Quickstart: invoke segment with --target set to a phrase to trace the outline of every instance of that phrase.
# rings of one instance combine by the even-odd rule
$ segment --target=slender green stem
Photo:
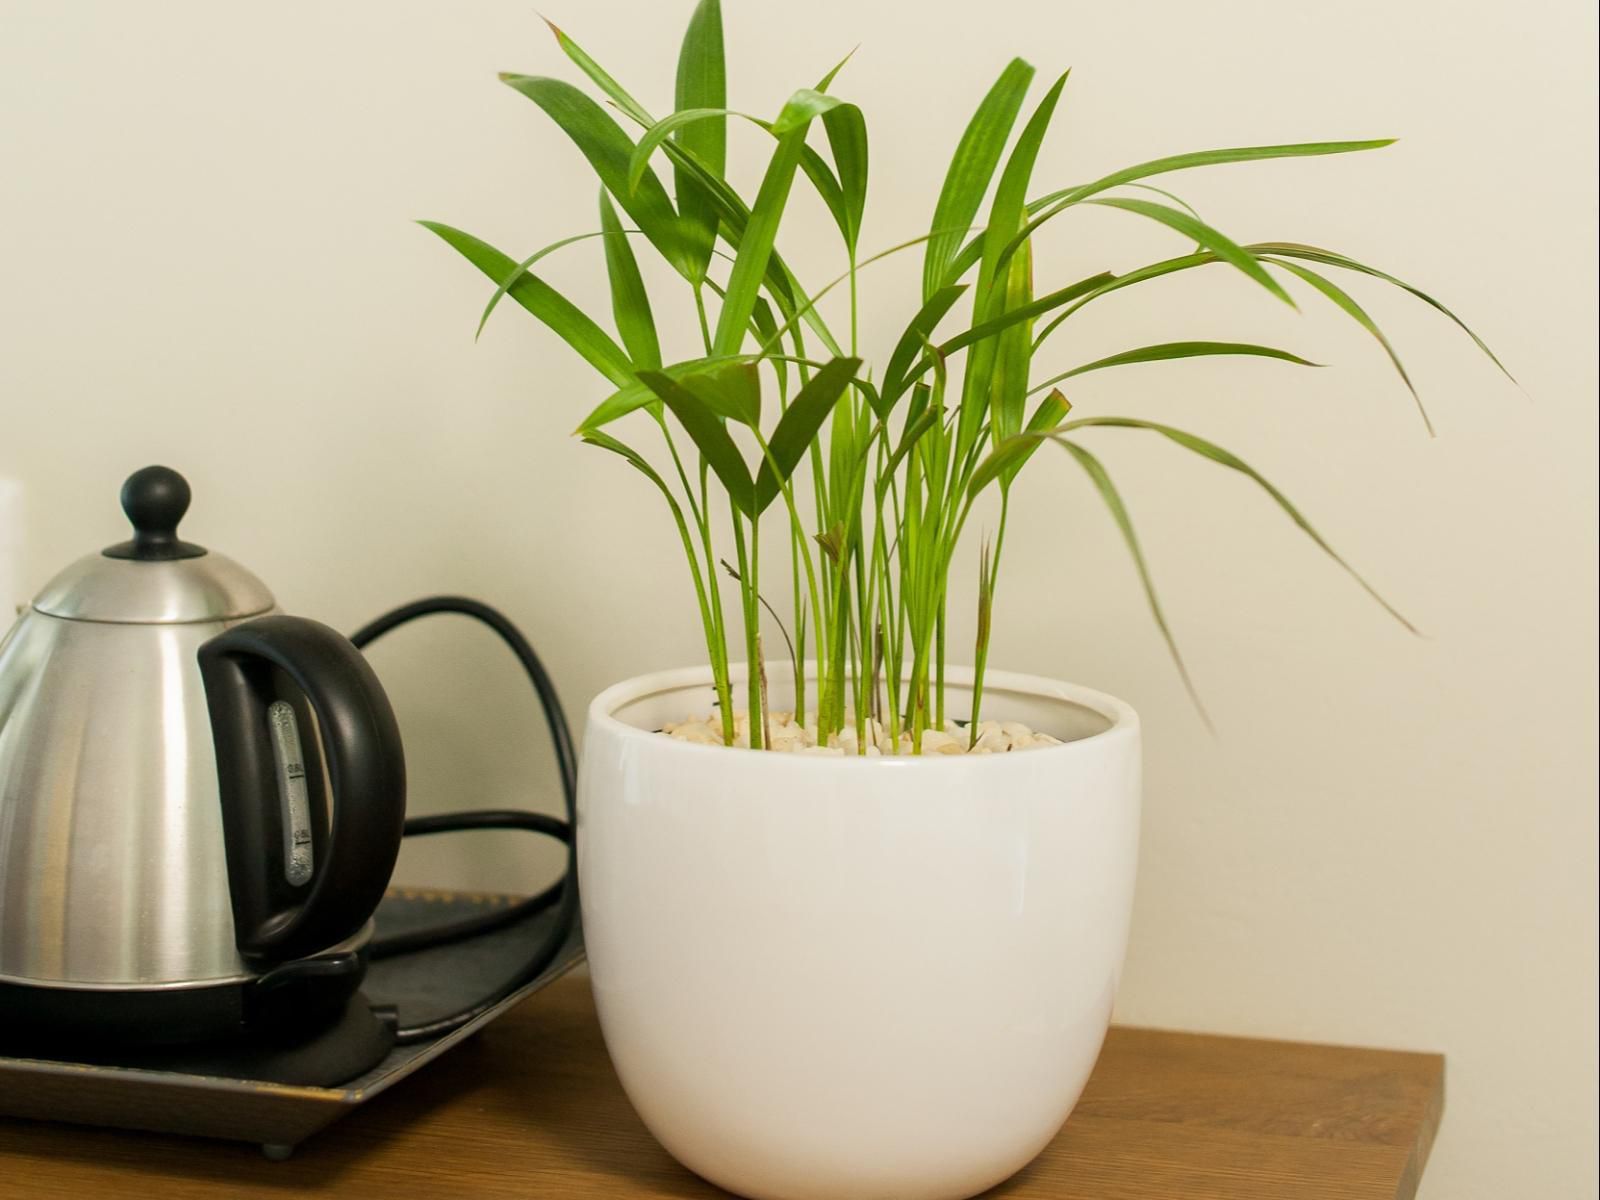
[[[874,661],[872,638],[871,598],[863,556],[858,552],[855,557],[855,585],[857,604],[856,630],[857,656],[855,700],[855,721],[858,743],[858,753],[864,755],[868,741],[868,722],[871,716],[869,692],[872,686],[872,665]],[[858,530],[856,541],[860,545],[861,538]],[[859,506],[857,520],[859,526]]]
[[[696,524],[702,526],[706,523],[702,507],[696,502],[694,490],[691,486],[671,432],[670,426],[663,416],[658,418],[663,435],[675,468]]]
[[[791,545],[792,555],[797,552],[804,571],[812,612],[817,612],[819,597],[815,564],[794,497],[790,481],[784,478],[773,455],[769,444],[759,430],[752,431],[764,458],[780,481],[779,494],[783,497],[790,519]],[[796,721],[803,726],[805,713],[804,702],[804,653],[796,653]],[[803,644],[803,611],[799,603],[798,576],[795,576],[795,607],[797,627]]]
[[[665,418],[657,418],[700,537],[702,551],[705,557],[705,584],[700,583],[699,555],[693,556],[698,598],[705,609],[706,636],[725,744],[731,745],[734,739],[734,729],[724,619],[709,525],[704,508],[704,472],[702,468],[702,500],[698,503]],[[668,492],[667,499],[673,505],[676,519],[683,525],[682,513]],[[683,532],[686,539],[688,535],[686,527]],[[692,551],[692,542],[686,548]]]
[[[749,744],[752,749],[762,749],[762,722],[759,660],[759,605],[754,598],[758,584],[751,549],[755,539],[747,543],[743,521],[738,510],[734,509],[731,516],[740,580],[747,664],[747,727],[749,731]]]
[[[713,612],[697,552],[682,510],[672,495],[662,488],[675,522],[690,569],[719,701],[726,712],[729,696],[728,673],[725,648],[718,620]],[[714,567],[708,566],[714,589],[715,585]],[[730,722],[730,731],[725,741],[732,742]]]
[[[975,745],[977,740],[992,627],[990,618],[1004,543],[1009,507],[1009,485],[1001,490],[1001,508],[995,542],[989,561],[984,569],[986,586],[980,589],[980,611],[975,652],[973,693],[969,732],[969,747]]]
[[[699,324],[705,351],[708,356],[713,353],[713,341],[702,289],[697,283],[693,290]]]
[[[806,611],[802,594],[802,571],[800,563],[800,552],[806,537],[803,529],[792,528],[790,541],[792,597],[791,601],[795,624],[794,659],[794,703],[795,723],[804,727],[806,711],[806,673],[805,669],[806,633]]]
[[[858,316],[859,304],[856,254],[852,246],[849,256],[850,353],[854,357],[858,352]]]

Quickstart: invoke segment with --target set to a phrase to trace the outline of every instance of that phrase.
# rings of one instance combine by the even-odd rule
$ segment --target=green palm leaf
[[[979,209],[1035,71],[1022,59],[1011,60],[980,104],[957,145],[936,206],[924,263],[923,300],[927,300],[947,282],[947,271]]]
[[[1059,434],[1082,428],[1101,427],[1137,429],[1155,432],[1198,455],[1242,474],[1257,484],[1300,529],[1329,557],[1352,577],[1370,596],[1407,630],[1414,634],[1419,631],[1345,560],[1330,545],[1283,493],[1252,467],[1230,452],[1197,436],[1160,423],[1130,418],[1112,417],[1089,417],[1075,420],[1058,427],[1055,432]]]
[[[603,400],[584,419],[574,432],[580,436],[597,431],[623,417],[652,404],[657,395],[650,387],[636,379],[632,379]],[[754,361],[748,356],[714,356],[687,360],[662,367],[660,372],[674,380],[680,380],[722,365]]]
[[[714,111],[726,107],[726,75],[720,0],[700,0],[687,27],[679,55],[676,80],[676,109]],[[718,219],[714,205],[700,183],[680,165],[674,165],[675,190],[689,245],[686,251],[692,283],[703,278],[711,258],[718,230]],[[719,175],[725,170],[726,144],[726,119],[713,119],[678,131],[677,143],[706,165],[707,169]]]
[[[974,302],[974,322],[991,319],[1010,309],[1024,307],[1032,297],[1031,255],[1025,254],[1001,265],[1000,254],[1021,224],[1026,205],[1026,193],[1041,147],[1068,76],[1064,73],[1056,79],[1023,128],[1001,174],[990,209]],[[956,455],[963,458],[976,440],[986,410],[992,427],[1002,436],[1020,429],[1031,337],[1025,319],[993,340],[978,341],[967,358],[958,422]]]
[[[708,367],[700,371],[672,377],[705,403],[717,417],[758,429],[761,421],[761,387],[759,369],[755,362],[741,360]]]
[[[607,191],[602,187],[599,196],[602,229],[605,234],[605,256],[612,299],[613,317],[624,346],[635,364],[656,369],[661,365],[660,347],[649,299],[636,260]]]
[[[1165,260],[1145,266],[1112,278],[1064,309],[1043,326],[1035,336],[1033,346],[1035,352],[1056,328],[1081,308],[1094,300],[1118,290],[1180,271],[1221,261],[1216,255],[1208,253],[1196,253]]]
[[[1020,307],[1011,309],[992,319],[973,326],[940,344],[938,348],[946,356],[1000,332],[1020,322],[1034,318],[1101,288],[1116,277],[1107,272],[1103,272],[1047,294]],[[913,378],[921,371],[912,371]]]
[[[1280,242],[1254,244],[1246,248],[1252,254],[1307,260],[1364,274],[1382,280],[1407,292],[1445,316],[1460,328],[1507,378],[1515,382],[1515,378],[1478,334],[1441,302],[1418,288],[1394,276],[1333,251],[1298,243]]]
[[[1104,501],[1113,518],[1134,563],[1153,618],[1188,694],[1208,728],[1213,727],[1184,661],[1159,600],[1151,574],[1126,507],[1106,470],[1097,458],[1084,448],[1065,438],[1057,438],[1057,442],[1084,470]]]
[[[1277,281],[1265,270],[1253,255],[1218,231],[1182,210],[1140,199],[1120,197],[1104,197],[1086,201],[1087,203],[1116,208],[1149,218],[1173,229],[1235,267],[1291,307],[1296,307],[1293,300]]]
[[[677,133],[680,144],[684,141],[683,135],[691,126],[712,123],[725,128],[726,117],[735,116],[771,130],[769,124],[752,115],[720,107],[694,107],[681,109],[651,124],[633,146],[627,172],[627,187],[630,192],[636,189],[648,169],[651,156],[670,137]],[[713,223],[718,217],[709,198],[705,197],[701,185],[694,176],[685,174],[680,177],[680,183],[687,181],[691,193],[702,198],[707,206],[707,215]],[[708,246],[705,257],[709,263],[710,251]]]
[[[1429,435],[1434,436],[1433,424],[1418,393],[1393,346],[1366,311],[1350,296],[1326,277],[1288,260],[1264,257],[1263,261],[1270,262],[1293,274],[1320,292],[1354,320],[1378,341],[1410,393]]]
[[[625,353],[597,324],[556,290],[532,273],[524,270],[517,276],[518,264],[500,251],[471,235],[442,223],[424,221],[418,223],[433,232],[497,284],[515,277],[506,292],[511,298],[554,331],[587,361],[615,384],[626,385],[633,381],[632,365]]]
[[[688,149],[670,138],[662,147],[676,168],[681,168],[706,190],[717,210],[725,239],[737,249],[750,217],[749,209],[717,170],[713,170]],[[645,128],[654,124],[654,118],[621,84],[559,28],[550,25],[561,49],[625,114]],[[775,250],[770,256],[765,283],[774,300],[786,315],[797,312],[797,300],[803,293],[794,275]],[[803,319],[833,355],[842,353],[836,340],[815,308],[803,309]]]
[[[713,339],[714,352],[733,355],[740,349],[756,298],[768,271],[776,237],[796,172],[805,149],[805,140],[812,118],[839,104],[835,99],[809,89],[802,89],[789,98],[773,127],[779,138],[743,232]]]
[[[748,517],[752,512],[754,494],[751,476],[723,421],[702,398],[665,373],[647,370],[639,373],[639,380],[665,403],[687,432],[725,489],[733,506]]]
[[[668,262],[688,278],[694,279],[696,260],[683,226],[660,180],[651,172],[645,173],[636,186],[629,186],[628,172],[634,143],[602,108],[574,86],[556,79],[508,74],[501,81],[539,105],[579,148],[600,180]]]
[[[507,288],[531,266],[556,250],[593,238],[606,236],[605,231],[601,230],[560,239],[540,249],[517,264],[511,275],[500,283],[483,310],[475,335],[475,340],[480,337],[487,321],[505,294]]]
[[[1334,155],[1382,148],[1393,144],[1395,139],[1371,139],[1358,141],[1306,143],[1233,148],[1179,154],[1149,161],[1116,171],[1090,183],[1057,190],[1031,201],[1027,208],[1032,218],[1013,241],[1001,258],[1007,257],[1041,225],[1076,204],[1104,191],[1159,174],[1198,167],[1275,159]],[[952,277],[958,278],[977,261],[981,239],[974,239],[959,254],[952,266]],[[1188,205],[1167,193],[1163,193],[1197,217]]]
[[[1252,356],[1270,358],[1310,367],[1322,366],[1290,352],[1267,346],[1245,343],[1189,341],[1156,344],[1108,356],[1063,372],[1032,387],[1028,394],[1034,394],[1065,380],[1094,371],[1116,366],[1206,356]]]
[[[1160,174],[1206,166],[1284,158],[1324,156],[1380,149],[1394,144],[1395,138],[1319,142],[1230,148],[1184,153],[1151,160],[1113,172],[1090,183],[1053,192],[1030,203],[1030,210],[1036,212],[1049,208],[1063,201],[1071,203],[1121,185]]]
[[[544,18],[562,51],[626,114],[641,125],[647,126],[652,123],[652,118],[623,87],[561,29],[548,19]]]
[[[802,387],[779,421],[767,445],[767,451],[755,482],[755,513],[759,514],[775,499],[813,442],[823,422],[833,410],[861,365],[860,358],[837,358],[827,364]]]
[[[841,190],[841,210],[836,213],[847,248],[853,257],[858,242],[865,207],[868,179],[868,143],[865,119],[859,107],[853,104],[842,104],[822,114],[822,120]]]
[[[1026,427],[1025,432],[1036,434],[1047,432],[1062,422],[1073,407],[1059,389],[1052,389],[1036,408]],[[1024,440],[1018,443],[1020,449],[1015,458],[1002,464],[997,474],[1003,488],[1008,488],[1022,468],[1040,445],[1039,440]]]
[[[883,378],[882,393],[884,405],[892,406],[909,384],[908,372],[918,352],[932,335],[934,329],[967,289],[967,284],[953,284],[940,289],[927,299],[899,339],[888,361]],[[886,410],[878,413],[881,418],[887,418]]]

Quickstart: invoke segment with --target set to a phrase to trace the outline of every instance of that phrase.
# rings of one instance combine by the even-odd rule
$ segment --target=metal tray
[[[397,1083],[583,961],[582,932],[576,930],[554,963],[539,977],[466,1026],[430,1042],[395,1047],[374,1069],[346,1084],[331,1088],[291,1086],[249,1079],[0,1056],[0,1115],[53,1120],[256,1142],[272,1157],[285,1156],[293,1146]],[[362,990],[372,1003],[397,1005],[407,1023],[445,1015],[490,992],[517,971],[551,926],[556,914],[552,909],[487,935],[373,963]],[[380,935],[440,922],[516,901],[512,896],[392,888],[375,916]]]

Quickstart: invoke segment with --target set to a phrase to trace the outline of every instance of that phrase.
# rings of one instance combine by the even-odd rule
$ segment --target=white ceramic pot
[[[583,916],[594,993],[607,1047],[627,1093],[648,1128],[679,1161],[708,1180],[754,1200],[950,1200],[974,1195],[1021,1169],[1051,1140],[1074,1105],[1095,1061],[1107,1027],[1124,953],[1135,877],[1140,795],[1140,742],[1137,715],[1114,698],[1054,680],[990,671],[983,715],[1023,721],[1066,744],[996,756],[847,759],[694,746],[653,732],[666,722],[708,713],[714,699],[708,668],[647,675],[607,689],[590,706],[580,774],[578,853]],[[792,671],[768,667],[774,709],[792,702]],[[971,672],[950,671],[951,712],[967,712]]]

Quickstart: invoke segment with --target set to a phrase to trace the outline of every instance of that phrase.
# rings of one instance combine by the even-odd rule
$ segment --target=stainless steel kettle
[[[405,772],[397,723],[378,679],[351,643],[326,625],[278,613],[268,588],[238,563],[177,538],[191,492],[180,474],[151,466],[127,479],[121,499],[135,536],[71,564],[46,586],[0,644],[0,1019],[17,1026],[125,1041],[176,1042],[223,1036],[261,1026],[326,1019],[360,982],[372,916],[394,868],[404,820]]]

